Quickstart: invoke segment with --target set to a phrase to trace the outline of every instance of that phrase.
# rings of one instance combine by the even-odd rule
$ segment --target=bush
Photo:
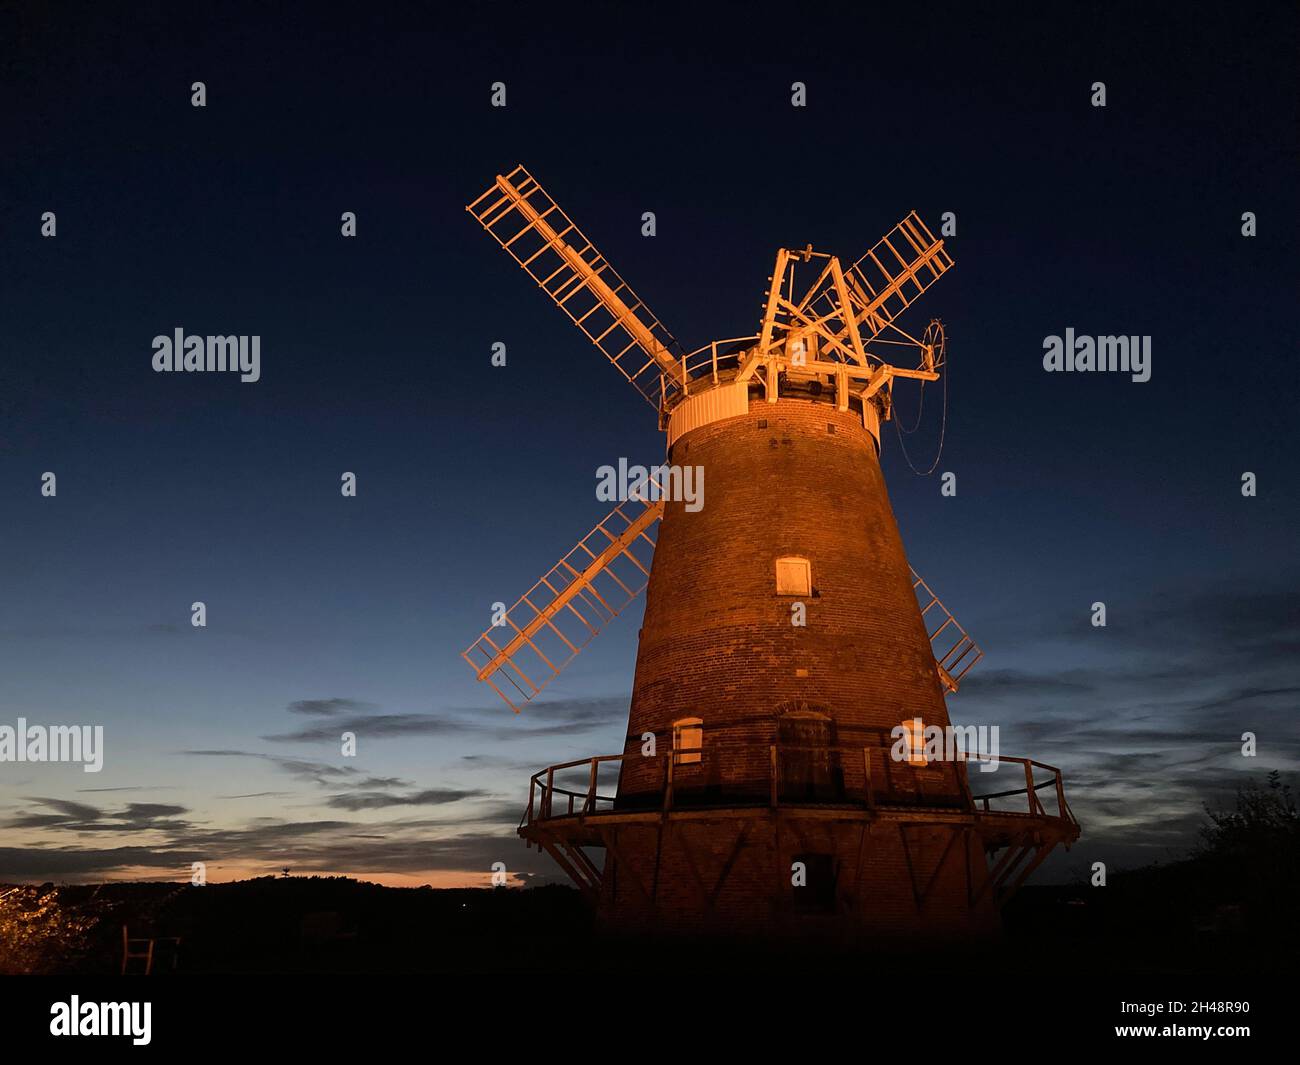
[[[37,887],[19,886],[0,890],[0,974],[43,974],[64,971],[90,949],[90,935],[102,918],[104,910],[94,897],[79,905],[61,901],[59,889],[47,886]]]

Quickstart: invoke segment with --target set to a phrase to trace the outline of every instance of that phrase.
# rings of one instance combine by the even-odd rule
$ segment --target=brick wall
[[[698,818],[621,826],[606,859],[599,912],[608,925],[717,932],[730,929],[837,935],[850,931],[914,937],[991,934],[999,925],[994,903],[987,896],[973,908],[970,888],[988,875],[979,841],[963,833],[935,872],[953,829],[927,826],[922,811],[906,829],[889,821],[836,821],[757,805],[742,813],[739,806],[767,797],[781,713],[804,706],[831,719],[834,744],[845,751],[835,769],[853,800],[865,783],[860,747],[889,742],[889,731],[906,718],[944,726],[949,718],[873,442],[856,414],[806,399],[790,399],[752,402],[749,414],[700,427],[676,441],[670,461],[704,468],[704,507],[695,514],[670,501],[659,532],[639,647],[617,806],[627,809],[659,805],[674,720],[696,716],[704,721],[703,759],[675,767],[674,809],[700,802]],[[964,806],[954,766],[916,768],[885,761],[878,750],[872,756],[872,781],[897,803]],[[829,855],[834,897],[833,914],[798,913],[790,864],[802,853]],[[791,625],[792,596],[776,594],[775,560],[798,555],[811,561],[813,594],[804,598],[807,627]],[[736,808],[714,819],[701,807],[733,797]],[[645,732],[656,734],[660,758],[639,756]],[[930,894],[920,906],[914,892],[933,878]]]
[[[695,514],[669,502],[658,537],[637,659],[626,750],[637,752],[643,732],[655,732],[662,750],[670,746],[672,721],[692,715],[704,719],[705,748],[737,742],[752,746],[724,761],[707,759],[714,777],[732,785],[765,786],[768,774],[766,745],[776,740],[778,709],[803,700],[832,716],[839,745],[878,743],[905,717],[920,716],[928,725],[949,723],[930,647],[911,586],[909,569],[871,439],[856,414],[806,400],[786,399],[773,404],[754,402],[749,414],[701,427],[676,442],[670,460],[704,468],[704,507]],[[807,627],[791,626],[792,597],[776,595],[775,559],[789,555],[810,558],[814,595],[805,598]],[[661,769],[631,759],[624,770],[619,793],[629,796],[662,788]]]
[[[841,822],[805,819],[784,810],[779,816],[758,812],[746,819],[675,821],[660,825],[629,825],[617,830],[618,857],[608,855],[599,909],[606,926],[622,930],[712,934],[788,934],[801,938],[825,936],[842,941],[859,935],[870,940],[892,939],[917,942],[998,935],[1001,924],[991,890],[972,903],[988,874],[978,836],[947,827],[876,822]],[[819,869],[808,867],[809,884],[797,888],[792,882],[793,861],[810,853],[832,854],[831,885],[818,884]],[[825,914],[800,912],[798,892],[815,892],[826,885],[834,899],[833,911]],[[736,848],[742,826],[747,831],[744,843]]]

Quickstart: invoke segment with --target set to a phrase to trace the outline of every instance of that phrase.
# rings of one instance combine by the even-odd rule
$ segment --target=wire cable
[[[946,433],[946,422],[948,402],[948,374],[944,373],[943,401],[940,438],[935,459],[929,469],[922,471],[916,468],[907,452],[903,439],[903,434],[897,418],[894,419],[899,444],[906,462],[914,473],[921,476],[928,476],[936,470],[942,455]],[[919,426],[920,419],[918,414],[917,426]]]

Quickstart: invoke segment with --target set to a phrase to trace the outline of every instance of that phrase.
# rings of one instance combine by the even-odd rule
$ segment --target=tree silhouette
[[[1234,811],[1215,811],[1206,806],[1206,811],[1211,823],[1201,828],[1202,845],[1199,852],[1205,856],[1249,861],[1260,858],[1271,861],[1289,856],[1294,861],[1297,846],[1300,842],[1300,819],[1290,785],[1282,782],[1279,771],[1269,772],[1267,788],[1251,783],[1238,788]]]
[[[1273,943],[1300,938],[1300,921],[1294,901],[1300,893],[1300,818],[1290,784],[1283,783],[1279,771],[1271,771],[1265,787],[1252,783],[1238,788],[1233,811],[1205,809],[1211,823],[1200,828],[1201,842],[1193,860],[1221,901],[1239,900],[1246,905],[1253,928],[1260,933],[1266,931]]]

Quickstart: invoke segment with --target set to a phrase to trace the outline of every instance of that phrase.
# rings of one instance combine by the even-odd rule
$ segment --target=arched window
[[[808,559],[795,556],[789,556],[776,559],[776,595],[810,596],[812,591],[811,566]]]
[[[835,724],[831,715],[809,704],[796,702],[778,706],[777,729],[778,762],[780,773],[780,792],[783,799],[794,802],[815,801],[836,801],[843,793],[843,778],[836,742]]]
[[[674,765],[699,764],[702,758],[703,734],[703,720],[694,716],[677,720],[673,724],[673,749]]]

